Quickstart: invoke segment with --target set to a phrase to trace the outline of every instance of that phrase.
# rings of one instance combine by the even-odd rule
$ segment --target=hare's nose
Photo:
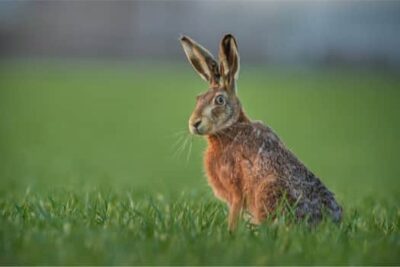
[[[192,126],[196,129],[197,131],[200,124],[201,124],[201,120],[199,120],[192,124]]]

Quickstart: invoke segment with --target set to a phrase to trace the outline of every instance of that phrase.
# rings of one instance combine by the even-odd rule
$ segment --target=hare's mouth
[[[190,133],[194,135],[203,135],[204,133],[200,127],[195,127],[192,125],[190,126],[189,127]]]
[[[205,130],[204,127],[204,121],[200,120],[202,119],[198,119],[193,122],[194,121],[189,121],[189,130],[192,134],[196,135],[200,135],[204,134]]]
[[[189,130],[191,134],[196,135],[207,135],[210,131],[210,129],[206,126],[208,125],[198,124],[199,125],[190,124],[189,126]]]

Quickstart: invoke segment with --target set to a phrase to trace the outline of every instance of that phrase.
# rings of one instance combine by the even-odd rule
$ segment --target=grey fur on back
[[[231,137],[231,142],[229,151],[236,151],[251,162],[250,167],[255,179],[262,179],[272,172],[276,175],[283,190],[295,205],[296,213],[297,217],[302,218],[308,217],[310,222],[317,223],[322,217],[323,210],[326,210],[335,222],[340,221],[342,214],[342,209],[336,201],[332,192],[328,190],[321,180],[310,171],[305,166],[284,144],[274,132],[271,128],[257,121],[258,122],[243,123],[237,124],[225,130],[224,134],[228,136],[231,132],[237,134]]]

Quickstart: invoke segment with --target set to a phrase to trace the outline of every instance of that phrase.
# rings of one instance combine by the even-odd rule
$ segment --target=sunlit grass
[[[140,264],[230,265],[301,264],[337,265],[344,264],[400,264],[400,223],[399,140],[400,133],[399,118],[400,80],[396,75],[382,72],[328,69],[321,71],[243,67],[239,83],[239,93],[246,111],[251,117],[268,123],[294,152],[333,190],[344,209],[345,218],[339,226],[327,221],[315,228],[294,224],[284,215],[259,227],[253,227],[243,219],[236,233],[228,234],[226,222],[227,208],[213,197],[204,177],[202,163],[203,140],[189,136],[187,132],[187,120],[194,105],[195,96],[207,87],[187,65],[112,63],[8,62],[0,65],[0,264],[79,264],[83,265]]]
[[[282,216],[259,227],[255,227],[243,220],[234,234],[228,234],[226,222],[226,210],[222,204],[216,201],[207,194],[151,195],[126,191],[95,190],[83,193],[58,190],[50,193],[38,195],[31,193],[1,200],[1,259],[4,264],[42,264],[138,264],[142,265],[155,264],[248,264],[252,265],[263,264],[394,264],[398,263],[399,225],[400,216],[396,202],[385,202],[381,203],[377,200],[367,200],[364,204],[348,208],[343,223],[336,225],[327,220],[314,229],[308,227],[291,223]]]

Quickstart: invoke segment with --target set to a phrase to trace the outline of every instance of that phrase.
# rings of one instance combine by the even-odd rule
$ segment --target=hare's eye
[[[215,103],[218,105],[224,105],[225,103],[225,99],[223,95],[218,95],[215,99]]]

